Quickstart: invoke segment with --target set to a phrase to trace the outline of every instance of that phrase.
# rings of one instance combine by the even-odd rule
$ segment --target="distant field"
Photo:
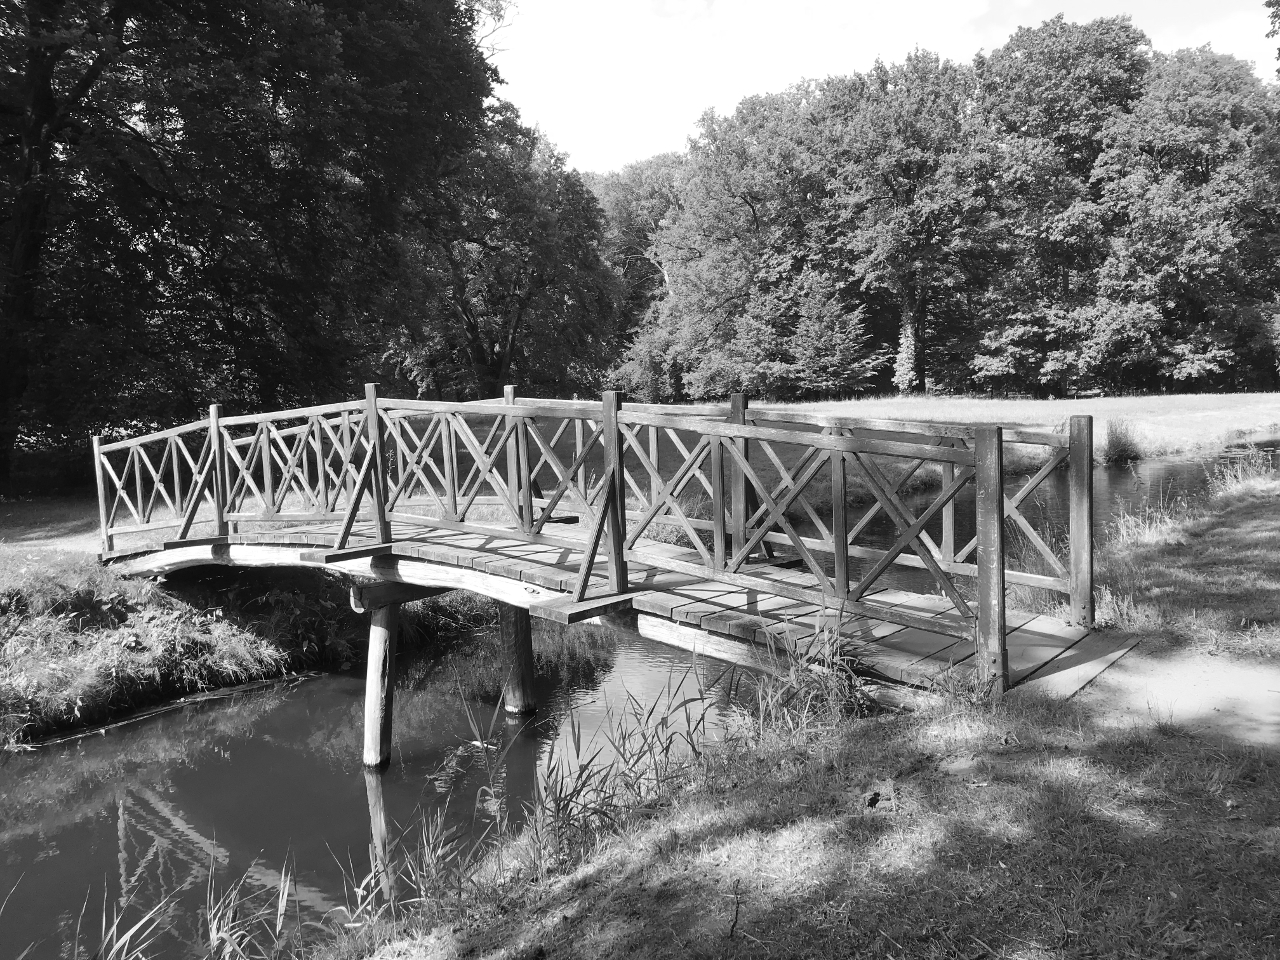
[[[1059,400],[1007,400],[966,397],[910,397],[790,404],[757,404],[762,407],[789,408],[851,417],[962,422],[990,422],[1057,427],[1073,415],[1089,414],[1095,417],[1095,446],[1101,454],[1110,432],[1127,432],[1143,458],[1210,450],[1252,438],[1280,435],[1280,392],[1218,395],[1170,395]]]

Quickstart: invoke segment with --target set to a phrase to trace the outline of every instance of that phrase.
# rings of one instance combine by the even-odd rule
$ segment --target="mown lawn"
[[[1213,450],[1254,437],[1280,435],[1280,393],[1242,393],[1139,396],[1054,400],[993,399],[976,397],[917,396],[778,405],[757,404],[851,417],[978,423],[982,421],[1058,428],[1074,415],[1092,415],[1095,419],[1095,452],[1102,457],[1110,428],[1126,432],[1133,438],[1138,456],[1144,458]]]

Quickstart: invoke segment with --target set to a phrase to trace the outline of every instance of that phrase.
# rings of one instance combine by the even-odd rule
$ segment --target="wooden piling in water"
[[[532,644],[531,618],[528,610],[505,603],[499,603],[499,623],[501,644],[504,652],[506,671],[503,690],[504,710],[515,715],[530,713],[536,710],[536,696],[534,682],[536,672]]]
[[[371,614],[365,694],[363,763],[370,767],[384,767],[390,762],[394,676],[399,604],[393,603],[373,608]]]
[[[391,902],[395,896],[395,870],[390,858],[390,846],[382,778],[382,771],[366,767],[364,771],[370,820],[370,868],[377,873],[379,884],[386,902]]]

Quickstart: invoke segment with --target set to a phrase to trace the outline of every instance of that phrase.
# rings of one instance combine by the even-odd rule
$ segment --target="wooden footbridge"
[[[566,623],[605,616],[655,639],[768,670],[778,654],[833,642],[866,673],[923,687],[957,676],[983,684],[996,696],[1049,664],[1068,665],[1093,625],[1091,417],[1073,417],[1067,433],[988,425],[854,419],[750,407],[741,395],[726,404],[667,406],[625,403],[613,392],[596,402],[525,399],[509,388],[502,400],[454,403],[382,399],[370,384],[362,401],[227,418],[214,405],[207,420],[113,443],[94,440],[104,559],[123,564],[125,573],[151,575],[202,564],[322,566],[362,578],[352,604],[371,613],[365,760],[376,765],[387,760],[396,614],[399,603],[446,589],[467,589],[498,599],[512,662],[506,706],[516,712],[531,708],[530,615]],[[1047,537],[1024,516],[1030,495],[1047,482],[1064,484],[1070,499],[1068,529]],[[1006,598],[1036,589],[1060,596],[1065,619],[1020,612]],[[1009,445],[1037,450],[1034,473],[1011,482],[1003,466]]]

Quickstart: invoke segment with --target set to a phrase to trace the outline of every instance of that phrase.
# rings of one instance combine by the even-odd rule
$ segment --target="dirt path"
[[[98,510],[96,501],[90,498],[53,498],[0,500],[0,545],[90,553],[97,553],[100,549]]]
[[[1244,744],[1280,748],[1280,665],[1185,650],[1164,657],[1146,654],[1140,645],[1105,671],[1072,699],[1102,724],[1114,725],[1156,725],[1169,729],[1176,727],[1198,736],[1220,738]]]

